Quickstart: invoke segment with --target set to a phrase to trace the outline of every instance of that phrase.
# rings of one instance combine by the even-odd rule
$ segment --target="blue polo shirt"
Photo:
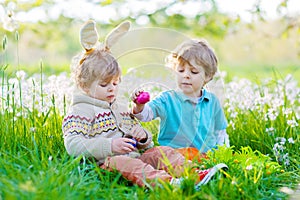
[[[195,147],[202,152],[205,152],[216,147],[218,131],[226,129],[227,125],[227,121],[222,108],[217,97],[203,88],[201,97],[196,99],[191,99],[179,91],[171,90],[160,93],[157,97],[148,103],[153,112],[153,119],[160,117],[160,132],[158,136],[158,141],[160,145],[166,146],[170,146],[174,148],[187,147]]]

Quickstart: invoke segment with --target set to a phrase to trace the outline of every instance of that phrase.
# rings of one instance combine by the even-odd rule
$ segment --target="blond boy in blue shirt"
[[[136,117],[142,121],[150,121],[156,118],[160,118],[160,131],[158,137],[158,141],[160,145],[169,146],[176,148],[196,148],[200,153],[204,153],[220,145],[224,145],[229,146],[229,138],[226,132],[227,122],[221,105],[218,99],[214,94],[207,91],[204,87],[214,76],[217,71],[218,60],[213,50],[205,40],[190,39],[177,46],[172,54],[167,59],[167,65],[173,68],[176,73],[177,89],[173,90],[164,91],[151,101],[145,104],[141,104],[136,101],[142,90],[138,90],[131,96],[134,103],[132,112]]]

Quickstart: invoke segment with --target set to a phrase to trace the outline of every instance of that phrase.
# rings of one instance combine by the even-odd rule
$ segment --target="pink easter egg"
[[[144,104],[148,102],[150,99],[150,94],[147,92],[141,92],[137,98],[136,97],[136,102],[140,104]]]

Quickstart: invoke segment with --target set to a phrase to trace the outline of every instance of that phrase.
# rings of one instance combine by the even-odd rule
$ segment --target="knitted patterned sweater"
[[[123,137],[126,135],[130,135],[130,131],[133,126],[140,126],[139,122],[131,115],[127,108],[119,103],[115,102],[111,105],[107,102],[92,98],[84,94],[77,94],[73,96],[73,100],[68,113],[64,118],[62,126],[64,137],[64,144],[68,154],[75,156],[82,155],[96,158],[100,163],[104,162],[105,158],[109,156],[113,156],[111,145],[112,139]],[[148,137],[144,143],[138,141],[137,149],[143,149],[148,147],[152,141],[152,136],[150,132],[147,131]]]

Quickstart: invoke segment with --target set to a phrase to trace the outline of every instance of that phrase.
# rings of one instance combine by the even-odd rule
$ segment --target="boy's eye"
[[[180,72],[184,72],[184,68],[178,68],[177,71]]]
[[[115,86],[118,85],[119,82],[113,82],[114,87]]]
[[[98,84],[102,87],[106,87],[107,85],[107,83],[100,83]]]
[[[198,74],[200,72],[196,71],[191,71],[193,75],[194,74]]]

